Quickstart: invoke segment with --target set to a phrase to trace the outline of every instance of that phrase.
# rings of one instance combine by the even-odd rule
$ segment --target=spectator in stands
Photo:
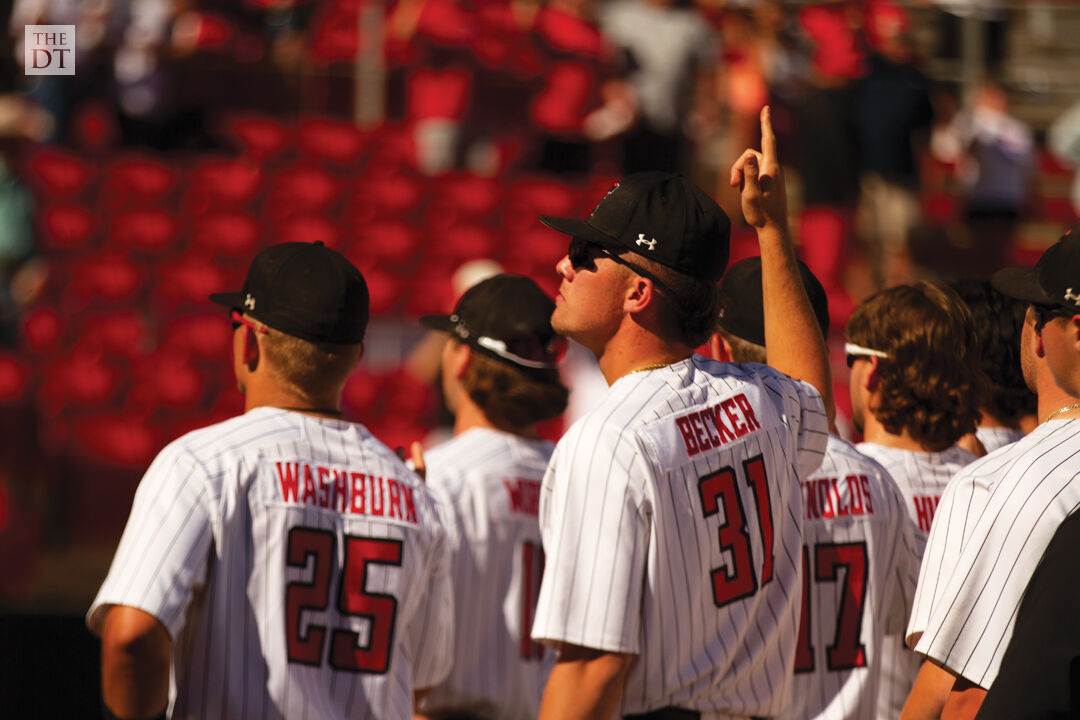
[[[1070,198],[1075,214],[1080,218],[1080,100],[1070,106],[1066,111],[1055,120],[1047,132],[1047,146],[1058,160],[1072,167],[1077,169],[1071,188]]]
[[[622,174],[653,170],[682,171],[687,168],[690,146],[683,124],[697,98],[712,91],[714,67],[717,60],[716,42],[708,24],[696,9],[681,6],[676,0],[611,0],[600,13],[600,26],[613,43],[626,53],[630,70],[626,78],[635,95],[639,114],[636,124],[623,135]]]
[[[972,244],[976,247],[966,269],[970,275],[987,276],[1005,264],[1004,256],[1030,195],[1035,156],[1035,146],[1031,129],[1023,121],[1009,113],[1007,93],[998,83],[986,80],[974,91],[969,109],[959,112],[951,126],[959,156],[941,158],[954,163],[964,189],[965,217]]]
[[[928,79],[916,65],[908,18],[898,6],[874,2],[867,9],[867,35],[875,49],[869,59],[869,71],[855,86],[855,125],[860,175],[860,195],[856,222],[859,236],[868,248],[872,281],[875,289],[911,281],[910,260],[907,249],[910,231],[920,222],[919,171],[916,147],[922,148],[928,140],[930,124],[933,116]]]

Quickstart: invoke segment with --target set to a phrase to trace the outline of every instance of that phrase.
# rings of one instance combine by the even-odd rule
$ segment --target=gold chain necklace
[[[1048,421],[1058,415],[1066,412],[1071,410],[1080,409],[1080,403],[1075,403],[1059,409],[1049,414],[1043,422]]]
[[[670,366],[672,362],[666,363],[657,363],[644,366],[635,370],[631,370],[628,374],[643,372],[651,370],[658,369]]]

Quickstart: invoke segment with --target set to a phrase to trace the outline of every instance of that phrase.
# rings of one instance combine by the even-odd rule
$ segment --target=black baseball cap
[[[664,172],[643,172],[629,175],[610,189],[585,220],[540,215],[540,220],[551,228],[617,252],[631,251],[692,277],[716,281],[723,275],[728,261],[731,225],[728,217],[710,196],[680,174]]]
[[[735,264],[727,272],[720,285],[724,297],[718,322],[719,327],[737,337],[760,346],[765,346],[761,258],[752,256]],[[827,295],[822,285],[803,261],[797,261],[800,274],[815,316],[824,336],[828,336],[830,324]]]
[[[1053,245],[1046,250],[1033,268],[1006,268],[992,275],[991,282],[994,288],[1011,297],[1032,303],[1053,306],[1080,315],[1080,232],[1076,232],[1079,225],[1070,229]]]
[[[565,340],[554,332],[549,321],[555,305],[533,280],[522,276],[504,273],[490,277],[465,291],[451,315],[429,315],[421,318],[421,323],[427,327],[449,333],[462,342],[496,360],[532,370],[554,369],[566,348]]]
[[[356,344],[362,342],[369,317],[369,293],[363,275],[348,259],[321,243],[288,242],[272,245],[259,252],[250,265],[241,291],[210,294],[211,301],[247,314],[269,327],[294,337],[313,342],[337,344]]]

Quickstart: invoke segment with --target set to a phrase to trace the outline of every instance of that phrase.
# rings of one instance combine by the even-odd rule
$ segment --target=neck
[[[911,437],[905,429],[901,434],[890,433],[876,418],[872,413],[867,412],[864,422],[863,437],[865,442],[871,443],[893,448],[915,452],[933,452]]]
[[[340,415],[340,392],[331,395],[321,396],[305,396],[276,385],[261,388],[258,384],[249,384],[245,392],[245,412],[260,407],[275,407],[318,416],[335,416]]]
[[[526,438],[540,438],[535,424],[517,428],[500,428],[490,421],[479,406],[468,397],[463,391],[457,403],[454,426],[454,435],[458,436],[472,429],[488,429],[507,433]]]
[[[609,386],[625,375],[653,366],[667,365],[682,361],[691,356],[694,349],[680,343],[666,341],[638,325],[624,326],[599,352],[594,349],[600,369]]]
[[[1044,422],[1052,415],[1056,419],[1080,417],[1080,409],[1070,410],[1054,415],[1058,411],[1080,401],[1080,397],[1073,396],[1057,385],[1047,366],[1040,369],[1036,385],[1037,393],[1037,411],[1039,422]]]

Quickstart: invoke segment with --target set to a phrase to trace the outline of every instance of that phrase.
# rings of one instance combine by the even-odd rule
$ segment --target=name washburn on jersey
[[[414,687],[431,687],[450,671],[453,601],[449,577],[448,531],[443,522],[445,508],[399,460],[361,425],[301,415],[274,408],[257,408],[231,420],[186,435],[165,447],[143,477],[110,571],[88,614],[88,626],[98,633],[110,605],[133,606],[156,617],[173,638],[169,717],[411,718]]]
[[[547,560],[533,638],[637,655],[626,677],[619,713],[634,714],[667,706],[737,715],[776,715],[787,703],[800,601],[799,569],[803,501],[796,477],[819,466],[827,434],[823,405],[815,390],[763,366],[716,363],[696,356],[668,369],[619,379],[601,404],[572,427],[559,444],[543,483],[540,517]]]

